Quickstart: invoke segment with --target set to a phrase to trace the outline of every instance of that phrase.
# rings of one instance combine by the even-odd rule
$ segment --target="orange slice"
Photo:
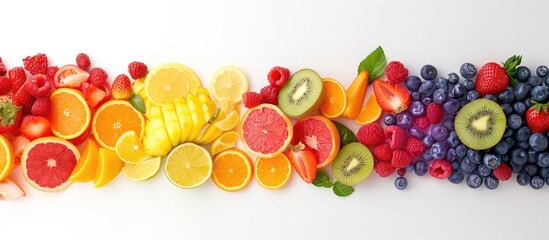
[[[50,96],[51,101],[50,120],[52,133],[56,136],[65,139],[73,139],[85,132],[89,125],[91,120],[91,111],[87,104],[85,99],[79,91],[69,88],[59,88],[52,92]]]
[[[361,124],[366,124],[371,123],[377,121],[380,117],[382,112],[381,108],[377,102],[375,95],[372,93],[364,106],[361,110],[356,120],[356,123]]]
[[[278,189],[282,187],[287,183],[291,176],[292,171],[291,169],[291,165],[288,159],[285,154],[280,154],[272,158],[257,158],[255,164],[255,178],[258,183],[263,187],[267,189]]]
[[[103,186],[107,184],[117,177],[121,171],[125,164],[122,160],[121,161],[115,152],[104,148],[99,148],[99,158],[94,178],[94,187],[98,188]]]
[[[214,156],[219,153],[225,150],[236,147],[236,144],[239,138],[239,134],[235,131],[230,131],[224,133],[218,138],[212,142],[210,152],[212,156]]]
[[[336,118],[342,115],[347,105],[347,98],[345,90],[341,84],[337,81],[333,79],[329,78],[323,78],[323,87],[325,96],[320,108],[321,113],[325,116],[329,118]]]
[[[0,135],[0,182],[7,178],[11,172],[14,167],[15,159],[14,151],[12,146],[8,139],[2,135]]]
[[[248,185],[253,175],[252,162],[246,153],[238,149],[229,149],[218,154],[213,161],[213,167],[212,180],[218,187],[226,191],[237,191],[242,189]]]
[[[69,179],[70,181],[79,182],[86,182],[94,180],[96,168],[97,168],[99,149],[99,145],[93,137],[90,137],[87,142],[86,142],[80,158]]]
[[[115,146],[117,141],[122,134],[128,131],[135,131],[136,135],[141,137],[144,129],[145,121],[143,115],[139,112],[126,100],[110,100],[97,109],[92,121],[92,131],[97,141],[101,146],[115,152]]]

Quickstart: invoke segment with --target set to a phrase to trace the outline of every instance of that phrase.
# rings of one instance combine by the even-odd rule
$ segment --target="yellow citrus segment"
[[[93,137],[90,137],[85,144],[80,158],[77,164],[70,177],[69,180],[76,182],[86,182],[94,180],[96,170],[98,161],[99,151],[99,145]]]
[[[220,69],[215,73],[210,83],[210,91],[212,95],[217,102],[220,102],[222,98],[227,98],[232,99],[236,103],[242,102],[242,94],[248,90],[248,81],[246,77],[243,72],[239,68],[231,66],[227,66]]]
[[[333,79],[329,78],[323,79],[324,98],[320,108],[321,113],[325,116],[329,118],[336,118],[342,115],[347,105],[347,98],[345,90],[341,84],[337,81]]]
[[[238,124],[240,119],[239,120],[239,116],[237,112],[233,110],[232,112],[228,113],[224,119],[220,121],[215,123],[214,125],[222,131],[229,131],[235,128]]]
[[[99,159],[94,179],[94,187],[101,187],[107,184],[113,180],[120,172],[124,166],[124,162],[120,160],[115,152],[104,148],[99,148]]]
[[[291,176],[292,171],[290,162],[289,161],[285,154],[280,154],[272,158],[257,158],[255,162],[255,177],[257,182],[263,187],[267,189],[278,189],[282,187],[287,183]]]
[[[53,134],[58,137],[65,139],[73,139],[81,135],[89,126],[91,119],[91,111],[86,102],[86,101],[80,92],[74,89],[66,88],[58,88],[50,94],[51,106],[50,115],[51,129]]]
[[[150,71],[145,80],[144,85],[144,89],[148,99],[150,99],[152,103],[159,106],[165,102],[172,103],[176,97],[185,97],[189,92],[196,94],[197,89],[201,84],[195,73],[184,65],[175,63],[167,63],[159,66]]]
[[[121,160],[127,163],[136,163],[140,162],[151,157],[145,153],[145,149],[143,143],[137,134],[133,131],[129,131],[122,134],[115,145],[115,149],[118,156]]]
[[[194,188],[199,186],[206,182],[210,178],[212,171],[212,159],[207,150],[200,146],[193,143],[184,143],[174,148],[168,155],[166,160],[165,169],[164,169],[167,177],[173,184],[181,188]]]
[[[213,161],[213,168],[212,179],[215,184],[220,188],[227,191],[237,191],[242,189],[248,185],[253,175],[253,165],[247,154],[238,149],[229,149],[218,154]]]
[[[239,134],[235,131],[230,131],[224,133],[218,138],[212,142],[210,152],[212,156],[215,156],[216,154],[228,149],[236,147],[236,144],[239,138]]]
[[[237,104],[236,104],[234,100],[227,98],[223,98],[218,102],[219,104],[220,112],[229,113],[234,110],[237,111],[238,115],[240,116],[239,108]]]
[[[139,181],[139,182],[147,180],[155,176],[159,171],[161,167],[161,157],[153,157],[155,158],[148,159],[138,163],[126,163],[122,170],[123,174],[129,179],[135,181]]]
[[[113,151],[115,150],[115,146],[117,141],[122,134],[128,131],[134,131],[138,136],[142,136],[145,124],[145,120],[142,114],[135,109],[133,107],[128,101],[122,100],[110,100],[97,109],[92,122],[92,131],[98,143],[103,147]]]
[[[11,144],[7,138],[2,135],[0,135],[0,181],[2,181],[8,177],[14,167],[15,157],[13,148]]]
[[[362,108],[358,116],[355,121],[359,124],[368,124],[376,121],[380,118],[382,111],[382,110],[378,103],[374,94],[372,93],[368,99],[366,103]]]

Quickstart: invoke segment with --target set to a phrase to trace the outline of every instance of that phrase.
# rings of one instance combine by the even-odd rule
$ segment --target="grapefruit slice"
[[[243,115],[240,127],[242,144],[247,151],[257,157],[266,158],[271,158],[286,150],[293,136],[293,131],[291,123],[288,117],[277,107],[271,104],[261,104],[257,106],[249,109]]]
[[[293,132],[292,145],[297,145],[300,141],[313,150],[317,160],[317,168],[321,168],[333,162],[333,161],[337,155],[340,148],[340,137],[337,129],[334,123],[324,116],[312,116],[297,121],[293,128]]]
[[[30,185],[38,190],[48,192],[60,191],[70,185],[69,178],[77,163],[80,158],[80,153],[74,145],[66,140],[55,137],[47,137],[37,139],[29,143],[23,152],[22,156],[21,165],[24,177]]]

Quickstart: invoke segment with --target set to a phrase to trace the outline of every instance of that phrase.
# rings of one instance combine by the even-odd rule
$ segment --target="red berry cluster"
[[[278,105],[278,94],[280,90],[286,83],[290,77],[290,72],[287,68],[276,66],[269,71],[268,76],[269,85],[262,88],[259,93],[251,91],[245,92],[243,95],[243,102],[245,107],[251,108],[263,103],[268,103]]]

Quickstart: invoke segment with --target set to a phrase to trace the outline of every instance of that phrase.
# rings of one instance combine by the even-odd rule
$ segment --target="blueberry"
[[[456,153],[458,157],[459,158],[463,158],[467,155],[468,147],[463,144],[461,144],[456,147]]]
[[[460,166],[460,170],[464,173],[468,173],[468,174],[472,173],[476,170],[477,166],[477,165],[471,162],[468,158],[465,158],[461,161]]]
[[[428,80],[432,80],[436,78],[437,74],[437,70],[434,66],[427,64],[429,65],[424,65],[421,69],[420,74],[423,79]]]
[[[520,102],[517,102],[513,103],[513,108],[514,112],[520,115],[520,116],[524,116],[527,110],[526,105],[522,102],[518,101]]]
[[[500,103],[513,103],[514,99],[514,95],[513,90],[512,88],[508,88],[502,92],[498,95],[498,99]]]
[[[541,78],[545,78],[548,75],[549,71],[548,67],[544,65],[541,65],[537,67],[536,71],[536,75]]]
[[[528,84],[531,88],[532,87],[540,86],[543,80],[543,79],[537,76],[533,75],[532,76],[531,75],[529,79],[528,77]]]
[[[455,130],[454,119],[449,118],[445,120],[442,125],[447,128],[447,129],[451,131]]]
[[[470,91],[474,89],[475,87],[475,82],[471,79],[466,79],[462,84],[464,85],[467,91]]]
[[[544,152],[537,155],[537,163],[539,167],[545,168],[549,167],[549,152]]]
[[[483,161],[484,165],[491,169],[495,169],[500,166],[501,162],[501,158],[497,155],[491,154],[485,154]]]
[[[523,125],[523,121],[521,116],[517,114],[511,114],[507,119],[507,123],[508,127],[514,130],[518,129]]]
[[[531,101],[528,97],[526,100],[525,98],[522,102],[525,104],[526,108],[530,108],[532,105]]]
[[[496,102],[497,102],[497,96],[490,94],[485,95],[483,98],[486,99]]]
[[[448,92],[447,94],[446,90],[440,88],[436,90],[435,91],[432,98],[434,103],[442,104],[446,101],[448,97]]]
[[[452,96],[456,98],[460,98],[466,95],[467,94],[467,90],[463,84],[459,83],[455,85],[454,86],[451,92]]]
[[[487,176],[485,180],[485,185],[488,189],[492,190],[497,188],[499,185],[499,180],[496,178],[492,176]]]
[[[488,168],[486,165],[482,164],[479,164],[477,168],[477,172],[480,176],[485,177],[489,176],[492,172],[492,169]]]
[[[527,153],[524,149],[520,148],[514,148],[512,151],[511,157],[511,161],[517,164],[522,165],[526,163],[528,158]]]
[[[546,150],[544,149],[547,149],[548,144],[548,140],[546,136],[543,134],[539,133],[535,133],[531,135],[529,139],[529,144],[532,150],[539,152]]]
[[[412,115],[416,117],[423,116],[425,113],[425,106],[422,102],[418,101],[412,101],[409,108]]]
[[[401,127],[405,129],[409,129],[413,124],[414,123],[414,119],[411,113],[407,111],[399,113],[396,116],[396,124]]]
[[[516,140],[520,142],[529,140],[531,133],[530,129],[526,126],[522,126],[516,131],[516,135],[515,136]]]
[[[518,83],[514,86],[513,91],[516,100],[521,101],[527,98],[530,93],[531,88],[528,84],[524,83]]]
[[[448,74],[448,78],[447,78],[449,83],[451,84],[455,84],[459,82],[459,78],[458,74],[451,72],[453,73]]]
[[[467,185],[471,188],[475,189],[481,186],[483,182],[483,178],[476,174],[470,174],[467,178]]]
[[[449,86],[449,84],[448,79],[447,79],[444,77],[438,77],[435,81],[435,83],[438,89],[448,90]]]
[[[468,90],[466,97],[468,101],[472,101],[477,99],[480,98],[480,94],[475,90],[470,90],[469,92]]]
[[[412,75],[407,77],[406,77],[405,81],[405,85],[408,90],[413,91],[417,91],[422,83],[421,79],[418,77],[414,75]]]
[[[388,114],[384,116],[384,124],[388,126],[393,125],[397,124],[396,123],[396,119],[394,115],[392,114]]]
[[[398,190],[403,190],[407,187],[408,183],[406,178],[402,177],[397,177],[394,182],[395,186]]]
[[[516,143],[516,141],[512,138],[508,137],[510,138],[506,138],[505,140],[508,144],[510,148],[514,147]]]
[[[415,126],[412,126],[409,130],[408,128],[408,132],[410,135],[419,139],[422,139],[425,135],[425,134],[422,130]]]
[[[477,70],[475,66],[473,64],[469,63],[463,63],[460,68],[460,73],[462,77],[467,78],[472,78],[477,74]]]
[[[443,107],[446,113],[451,114],[455,113],[459,110],[461,106],[459,101],[456,99],[450,98],[452,99],[448,99],[446,103],[443,104]]]
[[[514,133],[512,129],[508,128],[507,128],[504,133],[503,137],[505,138],[510,137],[512,137]]]
[[[525,186],[529,184],[531,179],[531,178],[528,174],[524,173],[519,173],[517,176],[517,183],[522,186]]]
[[[529,175],[533,177],[534,176],[538,174],[539,168],[537,165],[538,164],[527,164],[524,169],[525,172]]]
[[[421,94],[425,97],[428,97],[432,95],[437,88],[435,83],[432,81],[426,81],[419,87],[418,92]]]
[[[431,154],[431,148],[427,147],[429,148],[426,148],[422,154],[422,158],[427,161],[429,161],[433,159],[432,155]]]
[[[460,162],[462,161],[453,161],[452,163],[451,161],[452,170],[458,170],[460,166]]]
[[[530,186],[534,189],[540,189],[544,186],[545,182],[545,180],[540,176],[533,176],[530,181]]]
[[[450,147],[454,148],[460,145],[461,143],[461,142],[458,137],[456,132],[454,131],[450,131],[448,137],[447,136],[447,141]]]
[[[545,167],[541,168],[539,172],[540,172],[540,176],[545,179],[549,178],[549,167]]]
[[[422,99],[422,103],[426,105],[427,105],[433,102],[432,98],[430,97],[425,97]]]
[[[446,159],[447,160],[451,162],[456,161],[454,160],[458,160],[457,159],[456,149],[455,148],[450,148],[447,150]]]
[[[530,163],[537,163],[538,161],[538,156],[537,152],[531,149],[530,149],[527,151],[528,159],[527,161]]]
[[[518,146],[523,149],[526,150],[527,150],[531,147],[530,146],[528,141],[519,141],[518,143],[517,141],[517,146]]]
[[[446,144],[438,142],[436,142],[432,145],[431,150],[431,154],[434,160],[435,159],[443,159],[446,157],[448,146],[447,148]]]
[[[507,103],[503,104],[502,103],[501,107],[505,115],[508,116],[513,113],[513,108],[511,104]]]
[[[495,152],[498,154],[502,155],[507,153],[509,149],[509,146],[507,142],[505,141],[500,141],[499,143],[495,145]]]
[[[531,94],[533,99],[538,102],[545,102],[549,96],[549,90],[546,88],[542,86],[536,86],[531,90]]]
[[[464,179],[464,174],[462,172],[458,171],[453,171],[449,177],[448,180],[452,183],[456,184],[460,184]]]
[[[508,154],[502,154],[504,155],[499,155],[499,158],[500,156],[502,162],[509,163],[510,159]]]
[[[411,92],[410,95],[411,100],[414,101],[418,101],[422,99],[422,97],[420,93],[418,92]]]
[[[431,128],[431,135],[435,140],[440,141],[446,141],[449,135],[449,133],[448,129],[441,125],[436,125]]]
[[[470,148],[467,152],[467,157],[472,163],[476,164],[480,164],[482,161],[482,157],[479,151],[471,149]]]
[[[510,160],[509,165],[511,168],[513,173],[519,173],[524,169],[524,165],[522,164],[517,164],[511,161]]]
[[[518,81],[522,82],[526,82],[530,76],[531,75],[531,71],[527,67],[523,66],[520,66],[516,68],[516,71],[515,76]]]
[[[424,176],[427,172],[428,170],[428,166],[426,162],[422,160],[420,160],[416,162],[415,161],[414,168],[416,175],[420,176]]]

